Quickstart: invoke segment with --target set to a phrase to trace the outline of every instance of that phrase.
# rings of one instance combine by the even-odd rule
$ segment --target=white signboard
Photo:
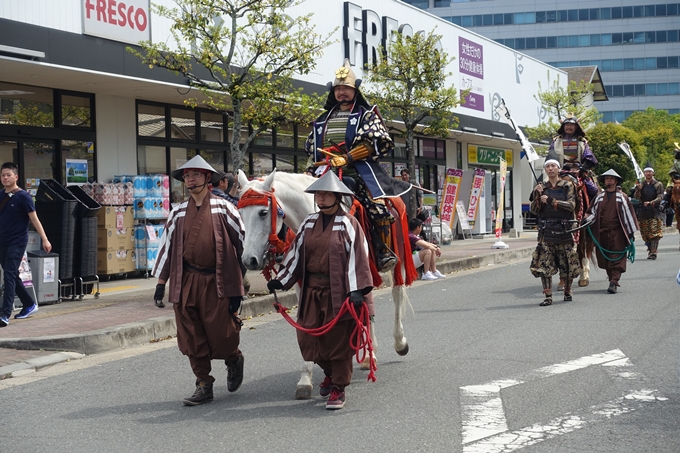
[[[79,0],[82,2],[83,34],[95,36],[125,43],[136,44],[141,41],[150,40],[150,0],[126,0],[122,1],[112,0]]]

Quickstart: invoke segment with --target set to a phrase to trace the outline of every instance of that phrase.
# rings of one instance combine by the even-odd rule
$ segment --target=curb
[[[10,376],[16,377],[32,373],[44,368],[55,364],[82,358],[86,355],[73,352],[61,352],[45,356],[27,360],[23,362],[0,367],[0,380],[4,379]]]
[[[79,357],[70,357],[66,351],[66,359],[56,354],[0,368],[0,379],[4,374],[17,372],[28,369],[37,370],[39,366],[30,363],[42,359],[58,360],[63,361],[92,354],[112,351],[176,336],[176,327],[174,314],[83,333],[48,336],[22,339],[18,338],[0,339],[0,347],[5,348],[23,350],[74,351]],[[481,267],[524,258],[531,256],[535,246],[499,252],[488,255],[463,258],[437,263],[439,270],[446,273]],[[254,317],[273,312],[274,296],[270,294],[244,300],[241,310],[241,318]],[[282,305],[290,307],[298,304],[297,294],[293,291],[278,294],[279,301]],[[385,285],[391,286],[391,279],[385,279]]]

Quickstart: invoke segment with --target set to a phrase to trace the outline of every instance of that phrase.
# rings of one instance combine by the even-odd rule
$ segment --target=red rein
[[[338,314],[332,321],[321,327],[308,329],[301,326],[293,320],[287,312],[288,308],[283,306],[277,300],[274,304],[276,311],[282,315],[287,322],[298,330],[313,336],[320,336],[325,334],[331,330],[345,313],[349,312],[356,322],[355,328],[350,339],[350,346],[355,352],[356,361],[361,364],[364,360],[367,353],[370,358],[370,370],[367,379],[373,382],[377,380],[375,373],[377,366],[374,359],[372,341],[370,334],[370,320],[367,306],[364,302],[358,315],[353,304],[348,297],[344,302]]]

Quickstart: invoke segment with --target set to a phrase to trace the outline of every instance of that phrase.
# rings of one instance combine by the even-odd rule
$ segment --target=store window
[[[44,88],[0,82],[0,124],[42,127],[51,128],[55,127],[54,106],[54,95],[53,90]]]
[[[170,111],[171,124],[170,135],[171,139],[180,140],[195,141],[196,137],[196,111],[194,110],[171,108]]]
[[[295,172],[295,167],[296,155],[277,153],[273,155],[274,165],[277,170],[277,172],[280,171],[291,173]]]
[[[291,149],[295,148],[295,140],[294,125],[290,124],[278,126],[276,132],[276,148]]]
[[[216,142],[223,143],[225,138],[224,129],[224,115],[216,113],[200,112],[200,140],[206,142]]]
[[[227,163],[225,160],[225,152],[221,150],[204,150],[200,150],[200,154],[206,161],[209,164],[215,169],[219,171],[227,171],[228,167]]]
[[[92,96],[80,96],[63,94],[61,97],[61,125],[67,127],[91,129],[93,125],[92,118]]]
[[[90,142],[70,140],[61,140],[62,174],[62,179],[66,184],[75,175],[66,175],[67,168],[66,161],[69,160],[85,161],[87,164],[87,174],[85,179],[89,182],[94,182],[95,178],[94,144]],[[76,180],[77,184],[86,181]]]
[[[166,123],[165,108],[162,106],[149,105],[139,103],[137,110],[137,130],[139,136],[159,138],[166,138]]]
[[[138,174],[142,175],[149,174],[166,173],[166,147],[139,145],[137,150],[138,168]]]
[[[55,143],[51,141],[37,141],[33,142],[23,142],[23,171],[26,180],[33,179],[59,179],[57,168],[57,162],[55,158]]]
[[[16,141],[10,141],[0,140],[0,162],[17,162],[18,144]]]

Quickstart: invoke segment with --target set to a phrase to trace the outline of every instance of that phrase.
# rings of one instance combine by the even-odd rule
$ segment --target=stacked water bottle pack
[[[164,231],[165,224],[137,224],[134,231],[135,243],[136,270],[150,270],[154,267],[158,254],[160,239]]]
[[[154,174],[152,175],[123,175],[114,177],[114,183],[127,183],[132,185],[134,199],[132,203],[134,210],[134,219],[165,219],[168,217],[170,208],[169,191],[169,176],[162,174]]]

